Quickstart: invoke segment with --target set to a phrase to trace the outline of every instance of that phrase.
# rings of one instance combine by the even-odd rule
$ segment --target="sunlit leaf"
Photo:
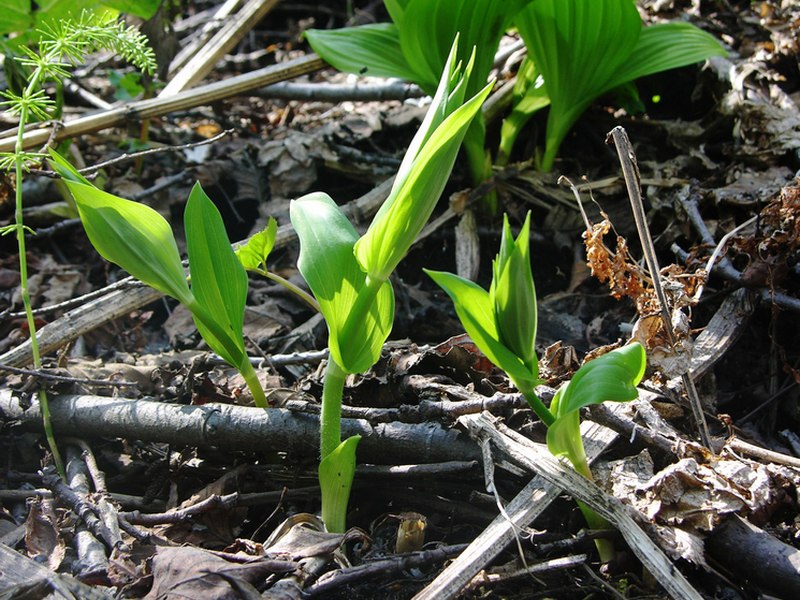
[[[267,259],[273,248],[277,233],[277,222],[273,217],[269,217],[267,225],[264,229],[250,237],[246,244],[236,249],[235,254],[246,270],[255,270],[264,269]]]
[[[298,268],[317,299],[329,330],[329,344],[331,355],[340,367],[349,373],[364,372],[378,360],[381,349],[391,330],[394,314],[394,296],[390,283],[383,282],[361,319],[350,320],[351,313],[366,285],[366,274],[360,267],[352,251],[358,234],[339,208],[326,193],[313,193],[291,202],[290,217],[299,239],[301,248],[298,260]],[[347,339],[341,337],[347,329]]]
[[[51,150],[51,164],[56,172],[63,178],[75,201],[80,217],[91,243],[105,259],[117,265],[146,284],[187,304],[191,302],[193,298],[186,280],[178,249],[169,224],[161,215],[148,206],[118,197],[98,189],[91,185],[63,158]]]
[[[348,438],[340,444],[337,448],[321,460],[318,471],[320,487],[322,498],[322,518],[328,532],[343,533],[346,529],[346,519],[348,503],[356,466],[356,448],[361,437],[357,435]]]
[[[426,270],[424,271],[446,292],[453,302],[457,314],[468,335],[493,364],[505,371],[518,386],[531,389],[538,384],[538,364],[534,363],[534,368],[530,368],[517,356],[500,341],[491,300],[488,292],[476,284],[451,273]]]
[[[396,77],[409,81],[416,81],[416,72],[406,61],[400,47],[397,27],[393,24],[381,23],[364,25],[334,30],[309,29],[305,32],[305,36],[313,50],[328,63],[340,71],[373,77]]]
[[[195,317],[195,322],[203,338],[213,350],[234,366],[239,367],[244,359],[243,322],[248,284],[246,272],[231,248],[220,213],[197,182],[191,191],[184,214],[184,223],[192,284],[192,291],[200,310],[192,303],[187,306]]]
[[[603,355],[584,364],[567,384],[560,389],[551,403],[550,410],[557,419],[547,430],[547,445],[552,454],[568,456],[579,471],[586,459],[579,429],[579,411],[583,407],[608,401],[623,402],[635,399],[638,395],[636,387],[643,377],[646,366],[646,358],[644,349],[639,343],[632,343]]]

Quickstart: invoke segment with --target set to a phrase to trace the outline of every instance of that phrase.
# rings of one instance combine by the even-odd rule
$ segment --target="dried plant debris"
[[[771,289],[779,288],[789,284],[795,268],[800,262],[800,181],[796,177],[793,182],[783,187],[778,197],[772,201],[761,211],[758,221],[758,228],[755,235],[739,236],[733,240],[733,248],[748,259],[742,274],[743,280],[750,286],[767,286]]]
[[[657,369],[671,378],[686,372],[691,356],[690,318],[685,309],[691,307],[695,302],[694,296],[697,289],[705,280],[706,273],[702,270],[687,274],[679,265],[671,265],[661,270],[660,275],[670,306],[674,342],[671,342],[661,317],[661,310],[649,277],[631,256],[627,241],[622,235],[616,235],[616,249],[612,252],[604,242],[604,237],[611,232],[612,226],[607,216],[603,214],[603,220],[586,230],[583,235],[587,253],[587,262],[592,274],[600,281],[608,283],[612,296],[617,299],[628,297],[633,301],[640,317],[634,328],[633,337],[646,348],[649,367]]]

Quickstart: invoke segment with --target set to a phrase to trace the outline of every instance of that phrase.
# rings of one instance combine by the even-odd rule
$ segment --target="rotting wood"
[[[702,600],[701,596],[658,546],[645,533],[637,524],[632,516],[634,509],[626,506],[617,499],[604,492],[594,483],[584,478],[572,468],[563,464],[547,451],[506,427],[495,422],[489,414],[463,416],[458,421],[466,426],[473,436],[489,439],[493,445],[515,462],[537,473],[552,484],[566,491],[572,496],[588,505],[618,529],[631,549],[669,595],[677,600]]]
[[[266,452],[286,452],[309,457],[318,456],[319,418],[313,415],[297,414],[278,408],[263,409],[225,404],[210,404],[190,406],[145,400],[114,399],[88,395],[54,396],[50,402],[51,420],[57,435],[74,435],[84,437],[114,437],[163,442],[186,446],[218,447],[227,449]],[[358,450],[359,462],[372,462],[380,464],[438,462],[457,460],[475,460],[481,455],[474,443],[454,429],[448,429],[436,423],[408,424],[395,422],[373,425],[360,419],[342,419],[342,436],[362,435]],[[38,403],[26,406],[8,390],[0,390],[0,415],[6,420],[14,420],[28,429],[41,430],[42,424]]]
[[[192,57],[171,79],[164,89],[160,92],[159,97],[164,98],[173,96],[197,83],[214,68],[215,64],[230,50],[277,4],[279,0],[249,0],[236,14],[225,19],[222,26],[213,37],[196,50]]]
[[[742,578],[781,598],[800,598],[800,551],[782,542],[736,515],[732,515],[711,533],[705,542],[706,551],[738,579]]]
[[[207,43],[223,25],[225,21],[237,8],[242,0],[226,0],[211,17],[212,8],[207,11],[201,29],[191,34],[191,41],[178,51],[169,66],[168,77],[170,78],[185,66],[203,45]],[[189,28],[197,26],[201,21],[192,22],[195,17],[189,17],[175,24],[176,33],[184,26]]]
[[[258,88],[319,70],[326,64],[314,53],[303,57],[267,67],[181,92],[173,96],[164,98],[160,97],[126,103],[109,110],[88,115],[62,123],[53,132],[53,123],[46,123],[40,128],[26,131],[23,138],[24,147],[29,148],[43,145],[51,141],[57,141],[123,124],[133,120],[140,120],[162,116],[171,112],[208,104]],[[12,152],[17,140],[15,134],[0,138],[0,152]]]
[[[486,565],[499,555],[522,529],[528,526],[545,511],[548,506],[561,494],[561,490],[540,476],[535,476],[505,508],[508,518],[501,514],[452,562],[429,584],[415,596],[413,600],[447,600],[457,597],[470,583]],[[587,456],[590,462],[595,460],[617,437],[616,433],[595,423],[587,421],[581,424],[581,434],[585,441]],[[618,409],[619,404],[609,410]]]

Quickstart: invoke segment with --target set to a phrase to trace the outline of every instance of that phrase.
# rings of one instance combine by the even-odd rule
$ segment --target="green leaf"
[[[588,468],[579,429],[579,412],[582,407],[607,401],[623,402],[635,399],[638,395],[636,387],[643,377],[646,366],[646,358],[644,349],[639,343],[632,343],[608,353],[582,365],[570,381],[559,390],[551,403],[550,409],[557,419],[547,430],[547,444],[551,453],[557,456],[564,455],[568,457],[579,471],[585,475]]]
[[[67,161],[51,150],[51,164],[56,172],[63,178],[75,201],[80,217],[90,241],[99,253],[107,260],[116,264],[144,283],[186,304],[192,302],[193,298],[186,280],[178,249],[169,224],[161,215],[151,208],[139,203],[117,197],[96,188],[87,182]]]
[[[335,30],[309,29],[304,34],[313,50],[326,62],[341,71],[361,75],[380,77],[398,77],[408,81],[416,81],[416,72],[406,61],[400,48],[398,32],[395,25],[387,23],[364,25]]]
[[[535,287],[531,267],[529,248],[530,212],[528,212],[523,226],[516,240],[513,238],[507,216],[505,216],[500,250],[493,264],[493,278],[489,293],[500,338],[504,345],[522,360],[529,370],[537,369],[538,360],[535,350],[535,345],[537,322],[537,307]]]
[[[725,56],[727,53],[717,39],[708,33],[689,23],[674,22],[653,25],[643,29],[636,46],[629,58],[612,79],[604,91],[645,76],[701,62],[713,56]]]
[[[195,322],[203,338],[213,351],[238,368],[246,356],[243,337],[243,322],[248,284],[247,274],[230,245],[220,213],[197,182],[191,191],[184,214],[184,221],[193,295],[197,301],[187,305],[195,318]]]
[[[530,59],[526,58],[523,62],[517,74],[517,81],[514,88],[514,102],[511,113],[504,119],[501,127],[500,140],[496,162],[500,167],[508,164],[516,140],[525,126],[535,113],[551,104],[543,78]]]
[[[635,3],[630,0],[536,0],[516,15],[515,23],[528,49],[528,56],[542,76],[551,102],[547,125],[545,152],[540,165],[543,170],[550,170],[561,142],[580,115],[598,96],[636,77],[701,61],[713,55],[724,54],[723,49],[713,37],[688,24],[666,24],[643,29]],[[518,127],[526,111],[532,110],[530,106],[512,119]],[[534,96],[532,107],[537,108]]]
[[[346,529],[346,520],[348,504],[356,467],[356,449],[361,436],[356,435],[346,439],[332,452],[327,455],[320,463],[318,471],[322,500],[322,518],[328,532],[343,533]]]
[[[274,246],[277,232],[277,222],[273,217],[269,217],[266,228],[250,237],[246,244],[237,248],[235,252],[237,257],[245,269],[256,271],[260,269],[266,269],[266,261]]]
[[[32,25],[31,4],[30,0],[7,0],[4,4],[3,9],[0,13],[0,34],[4,34],[27,31]]]
[[[457,314],[466,332],[492,363],[506,372],[519,389],[532,389],[539,383],[538,374],[538,364],[534,363],[530,368],[511,350],[502,343],[497,328],[492,303],[489,293],[476,284],[451,273],[423,270],[446,292],[453,302]]]
[[[356,260],[352,250],[359,235],[339,208],[326,193],[313,193],[291,202],[290,217],[301,244],[298,267],[320,305],[320,309],[328,325],[331,356],[342,369],[350,374],[364,372],[378,360],[382,346],[391,331],[394,314],[394,295],[389,282],[375,282],[368,286],[366,275]]]
[[[528,50],[529,56],[543,76],[552,103],[548,117],[545,155],[541,165],[543,170],[549,170],[562,140],[577,118],[602,91],[608,88],[608,84],[633,51],[641,32],[641,20],[634,3],[629,0],[537,0],[517,14],[515,22]]]
[[[480,109],[491,88],[488,84],[480,93],[458,108],[439,125],[426,141],[415,158],[405,178],[395,184],[388,198],[377,214],[366,233],[356,244],[355,252],[361,266],[373,278],[386,280],[405,255],[432,213],[448,179],[465,133],[471,121]]]
[[[115,9],[122,13],[133,15],[145,20],[150,19],[156,12],[161,4],[161,0],[103,0],[102,5]]]

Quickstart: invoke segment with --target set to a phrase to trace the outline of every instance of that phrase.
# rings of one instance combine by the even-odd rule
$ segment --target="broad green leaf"
[[[579,429],[579,412],[582,407],[607,401],[625,402],[635,399],[638,394],[636,387],[643,377],[646,366],[646,357],[643,347],[637,343],[632,343],[601,356],[581,366],[569,383],[559,390],[551,403],[550,411],[556,416],[556,420],[547,430],[547,444],[551,454],[567,456],[579,471],[585,475],[588,468]]]
[[[213,350],[231,364],[239,368],[245,356],[243,333],[243,322],[248,284],[247,274],[230,245],[220,213],[197,182],[191,191],[184,214],[184,222],[193,294],[197,302],[187,305],[195,318],[195,322],[203,338]]]
[[[391,331],[394,314],[394,296],[391,286],[387,281],[368,289],[365,273],[356,260],[352,250],[359,235],[339,208],[326,193],[313,193],[291,202],[290,217],[301,244],[298,267],[320,305],[320,309],[328,325],[331,356],[342,369],[349,373],[364,372],[378,360],[382,346]],[[353,313],[358,301],[360,310]]]
[[[430,136],[420,151],[405,179],[393,188],[388,199],[371,224],[367,232],[357,243],[355,249],[358,262],[367,273],[375,279],[386,280],[405,255],[429,218],[443,190],[456,158],[461,141],[472,119],[480,109],[491,88],[488,84],[480,93],[458,108],[443,121]]]
[[[169,224],[161,215],[148,206],[112,195],[96,188],[90,184],[70,166],[68,162],[51,150],[53,168],[64,180],[74,199],[82,222],[90,241],[101,256],[125,270],[138,280],[188,305],[193,299],[186,280],[178,249]]]
[[[548,117],[545,154],[541,165],[543,170],[550,170],[558,148],[571,126],[595,98],[606,89],[618,70],[622,67],[635,47],[641,31],[641,20],[634,3],[629,0],[537,0],[516,15],[515,23],[528,49],[529,56],[543,76],[552,103]]]
[[[348,504],[356,467],[356,448],[361,437],[357,435],[346,439],[332,452],[321,460],[318,471],[322,501],[322,518],[328,532],[343,533],[346,529],[346,520]]]
[[[495,321],[493,308],[489,293],[476,284],[451,273],[423,270],[446,292],[453,302],[457,314],[468,335],[493,364],[505,371],[518,387],[532,390],[538,383],[538,364],[530,368],[511,350],[504,345],[500,340]]]
[[[163,0],[103,0],[102,5],[115,9],[122,13],[139,17],[146,20],[151,18],[155,14]]]
[[[406,61],[400,48],[397,28],[394,24],[383,23],[365,25],[335,30],[310,29],[305,32],[305,36],[314,51],[325,61],[340,71],[362,75],[380,77],[397,77],[409,81],[416,81],[416,72]]]
[[[612,88],[648,75],[697,63],[714,56],[726,56],[726,52],[717,39],[708,33],[689,23],[674,22],[653,25],[643,29],[637,44],[629,58],[609,83],[605,91]]]
[[[27,31],[31,27],[33,22],[31,14],[31,4],[30,0],[7,0],[4,4],[3,9],[0,13],[0,34],[4,34]]]
[[[536,68],[532,60],[525,58],[517,74],[517,80],[514,90],[514,101],[511,112],[502,122],[500,136],[500,142],[496,162],[500,167],[508,164],[516,140],[524,127],[536,112],[550,105],[550,99],[542,76]]]
[[[277,222],[273,217],[269,217],[266,228],[261,231],[251,236],[247,243],[239,247],[235,250],[235,254],[246,270],[253,270],[264,269],[266,264],[267,259],[274,246],[277,232]]]

